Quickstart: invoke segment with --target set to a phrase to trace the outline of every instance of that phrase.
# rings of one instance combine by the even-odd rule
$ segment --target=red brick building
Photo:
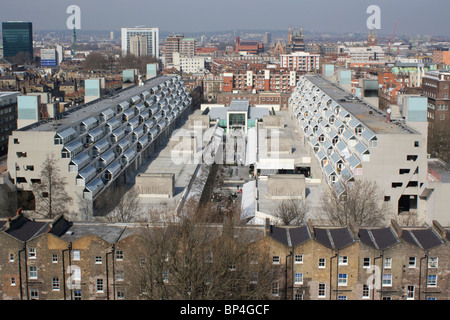
[[[236,37],[235,44],[235,52],[247,52],[253,54],[258,54],[264,52],[264,44],[256,41],[240,41],[240,37]]]

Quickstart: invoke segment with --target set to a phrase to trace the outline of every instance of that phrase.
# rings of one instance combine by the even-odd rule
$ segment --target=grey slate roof
[[[270,236],[274,239],[287,246],[295,246],[305,242],[311,239],[311,235],[308,226],[292,227],[283,227],[271,226],[270,232]]]
[[[384,227],[382,228],[375,228],[359,229],[359,233],[358,235],[361,242],[367,245],[375,248],[381,250],[385,250],[398,243],[399,243],[399,240],[393,231],[391,227]]]
[[[346,227],[342,228],[314,228],[314,234],[315,240],[327,247],[334,249],[340,249],[352,244],[355,240],[352,235],[350,230]]]
[[[444,243],[440,237],[436,233],[433,229],[429,228],[430,229],[414,229],[410,230],[404,229],[402,232],[402,239],[411,244],[419,247],[425,250],[431,249]]]

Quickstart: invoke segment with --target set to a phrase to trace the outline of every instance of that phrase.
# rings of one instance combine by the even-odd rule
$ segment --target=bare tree
[[[280,224],[285,225],[303,225],[305,221],[305,217],[309,210],[310,204],[304,199],[289,198],[278,202],[274,210],[275,216],[278,220]]]
[[[36,202],[36,212],[48,218],[52,218],[60,214],[67,213],[72,202],[72,199],[65,190],[66,183],[65,178],[60,176],[60,171],[57,165],[57,160],[54,154],[48,154],[46,159],[42,164],[42,168],[40,174],[40,183],[34,183],[32,186],[32,190],[35,196]]]
[[[321,206],[326,222],[334,225],[345,226],[352,223],[356,226],[373,226],[382,224],[387,217],[389,211],[386,205],[382,201],[382,195],[376,182],[365,180],[358,180],[344,184],[344,191],[341,196],[336,193],[334,189],[330,191],[328,196],[323,199]]]
[[[268,298],[270,294],[271,281],[274,272],[268,256],[267,242],[263,235],[255,233],[256,229],[246,226],[239,226],[232,223],[220,224],[213,224],[207,223],[194,211],[192,215],[178,216],[178,222],[168,222],[163,225],[154,225],[144,230],[139,234],[138,243],[133,253],[136,260],[130,266],[133,270],[132,287],[140,289],[148,299],[181,299],[185,300],[232,299],[261,299]]]
[[[95,205],[97,209],[98,214],[104,216],[106,220],[113,222],[130,222],[139,220],[141,217],[142,210],[138,192],[133,188],[127,190],[125,185],[115,187],[115,186],[110,187],[100,196]]]

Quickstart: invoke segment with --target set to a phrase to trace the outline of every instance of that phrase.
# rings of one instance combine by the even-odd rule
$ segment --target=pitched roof
[[[311,235],[308,226],[292,227],[283,227],[271,226],[270,232],[270,236],[274,239],[287,246],[295,246],[305,242],[311,239]]]
[[[314,228],[314,232],[315,240],[324,245],[330,248],[335,249],[340,249],[352,244],[355,240],[352,235],[350,230],[347,226],[342,228]]]
[[[380,250],[385,250],[394,245],[400,242],[396,236],[391,227],[384,227],[382,228],[375,228],[359,229],[358,236],[362,243]]]
[[[438,235],[431,227],[427,229],[403,229],[402,234],[402,239],[409,243],[419,247],[425,250],[427,250],[440,245],[444,243],[442,239]]]

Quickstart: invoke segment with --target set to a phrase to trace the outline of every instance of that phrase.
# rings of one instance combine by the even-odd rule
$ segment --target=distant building
[[[41,49],[41,67],[54,67],[58,65],[59,64],[58,61],[59,61],[58,54],[56,49]]]
[[[197,73],[203,73],[205,70],[205,57],[199,56],[191,56],[191,57],[183,55],[178,52],[174,52],[173,55],[173,66],[178,70],[183,72],[184,73],[192,74]]]
[[[439,64],[441,64],[450,65],[450,51],[447,49],[443,49],[441,50],[437,50],[433,51],[433,62]]]
[[[165,61],[166,65],[171,66],[174,62],[173,53],[180,53],[180,55],[187,57],[192,57],[196,55],[197,47],[197,42],[195,38],[184,38],[184,35],[171,35],[166,38],[164,52]]]
[[[130,37],[130,54],[131,54],[137,57],[141,57],[147,55],[148,53],[148,45],[147,36],[139,35],[134,35]]]
[[[10,57],[14,57],[20,52],[27,53],[32,59],[33,55],[33,30],[31,22],[2,22],[3,48],[3,55],[5,58]]]
[[[288,41],[288,50],[290,53],[302,51],[305,51],[305,45],[304,41],[303,28],[297,29],[299,28],[294,28],[293,32],[292,30],[291,32],[291,28],[289,28]]]
[[[130,38],[133,36],[145,36],[147,39],[147,50],[146,54],[159,58],[159,28],[152,28],[137,27],[133,28],[121,28],[121,39],[122,55],[125,55],[131,53]]]
[[[241,41],[239,37],[236,37],[235,42],[235,52],[246,52],[252,54],[258,54],[264,52],[264,44],[257,41]]]
[[[1,125],[0,134],[0,157],[7,154],[8,144],[8,138],[12,131],[17,128],[17,96],[21,93],[17,92],[0,92],[0,121]]]
[[[314,72],[315,70],[319,70],[320,64],[320,54],[313,54],[305,52],[295,52],[290,54],[284,54],[280,55],[280,67],[288,69],[293,71],[308,72]]]

